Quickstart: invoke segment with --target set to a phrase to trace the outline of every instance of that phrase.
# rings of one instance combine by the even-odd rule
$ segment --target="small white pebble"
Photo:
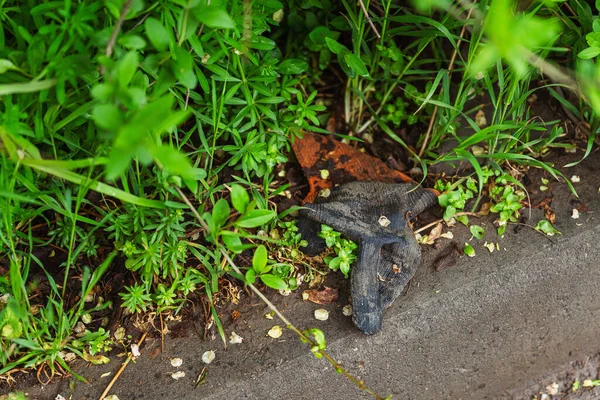
[[[229,337],[229,343],[232,344],[239,344],[243,342],[243,338],[236,333],[233,330]]]
[[[66,400],[65,397],[60,394],[58,394],[55,398],[55,400]]]
[[[268,331],[267,335],[272,338],[276,339],[282,336],[283,332],[283,330],[281,326],[277,325],[275,325]]]
[[[352,305],[348,304],[349,305],[344,306],[342,310],[342,314],[345,316],[352,316],[353,311],[352,309]]]
[[[558,394],[559,390],[559,386],[558,383],[554,382],[553,383],[547,386],[546,389],[549,395],[553,396]]]
[[[203,353],[202,357],[202,361],[207,364],[210,364],[215,358],[215,352],[211,350]]]
[[[572,211],[572,215],[571,218],[574,219],[579,219],[580,215],[578,210],[577,209],[573,209]]]
[[[491,253],[495,250],[495,246],[494,243],[488,243],[487,240],[484,244],[484,248],[485,246],[489,251]]]
[[[138,357],[141,356],[140,349],[139,351],[139,346],[136,344],[132,344],[131,347],[131,352],[134,357]]]
[[[570,178],[571,182],[575,183],[579,183],[580,181],[580,177],[578,175],[574,175]]]
[[[111,375],[111,371],[107,371],[109,372],[106,372],[102,374],[101,373],[101,378],[103,378],[107,377]]]
[[[378,222],[382,227],[386,227],[390,225],[391,221],[385,216],[380,216],[378,220]]]
[[[326,321],[329,317],[329,311],[328,311],[324,309],[318,309],[314,311],[314,315],[315,319],[322,321]]]
[[[171,373],[171,377],[175,380],[178,380],[185,377],[186,375],[184,371],[176,371],[178,372]]]
[[[179,367],[183,364],[183,360],[181,358],[175,357],[177,358],[172,358],[171,357],[170,362],[173,367]]]

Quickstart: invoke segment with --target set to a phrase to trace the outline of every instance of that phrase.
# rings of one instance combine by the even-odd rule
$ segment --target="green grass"
[[[477,201],[485,190],[492,194],[495,209],[504,224],[518,217],[522,186],[518,180],[505,180],[505,168],[543,168],[551,176],[571,184],[545,157],[548,153],[576,148],[578,138],[567,137],[558,117],[546,122],[533,114],[531,98],[545,93],[585,128],[583,159],[591,152],[599,126],[598,57],[599,11],[578,0],[549,5],[537,2],[516,13],[510,1],[459,2],[429,1],[429,11],[389,0],[356,2],[319,0],[204,2],[121,0],[75,2],[5,2],[0,9],[0,268],[0,376],[6,380],[12,370],[46,365],[52,373],[70,370],[63,357],[67,351],[95,363],[105,362],[102,353],[113,345],[102,319],[111,302],[86,301],[116,271],[125,272],[128,280],[120,296],[124,307],[133,312],[179,313],[193,293],[205,294],[213,306],[223,278],[259,283],[281,290],[297,288],[299,274],[311,278],[328,270],[307,264],[301,254],[302,243],[289,211],[278,216],[273,205],[290,186],[278,173],[292,160],[290,143],[305,130],[323,133],[331,116],[341,121],[340,136],[390,138],[407,156],[405,162],[426,172],[435,163],[468,161],[472,172],[445,187],[447,215],[462,209],[467,191]],[[338,256],[326,261],[347,274],[353,250],[339,242]],[[232,256],[251,251],[253,261],[239,274],[229,268],[224,253]],[[94,317],[79,337],[71,335],[76,326],[90,315]],[[38,256],[44,248],[62,257]],[[215,317],[218,330],[225,342],[224,329]],[[577,79],[587,83],[572,91]],[[485,125],[477,114],[485,108]]]

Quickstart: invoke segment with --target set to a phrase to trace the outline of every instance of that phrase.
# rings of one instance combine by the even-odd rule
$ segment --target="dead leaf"
[[[433,241],[440,237],[443,227],[441,222],[437,224],[436,224],[429,234],[429,240],[432,241]]]
[[[492,206],[492,204],[491,202],[487,202],[482,204],[478,213],[479,215],[486,216],[488,215]]]
[[[556,222],[556,217],[555,213],[551,207],[547,205],[544,208],[544,213],[545,217],[550,223],[554,225]]]
[[[307,300],[312,302],[316,304],[329,304],[338,300],[338,289],[328,288],[330,287],[326,287],[322,290],[317,290],[313,289],[304,291],[303,296],[304,298],[304,294],[308,295]]]
[[[232,321],[235,322],[241,315],[241,313],[237,310],[233,310],[231,314]]]

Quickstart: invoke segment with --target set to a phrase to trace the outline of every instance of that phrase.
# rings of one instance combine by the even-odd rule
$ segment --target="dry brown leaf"
[[[304,291],[304,294],[308,295],[307,300],[312,302],[316,304],[329,304],[338,300],[338,289],[328,288],[330,287],[326,287],[322,290],[317,290],[313,289]]]
[[[480,215],[484,216],[488,215],[492,206],[492,204],[491,202],[487,202],[482,204],[478,213]]]
[[[429,234],[429,240],[433,242],[435,240],[439,238],[442,232],[443,227],[441,222],[437,224],[436,224]]]
[[[551,207],[546,205],[544,208],[544,210],[545,218],[549,221],[554,225],[556,222],[556,216],[554,211]]]

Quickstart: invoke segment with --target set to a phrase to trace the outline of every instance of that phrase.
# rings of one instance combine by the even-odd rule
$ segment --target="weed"
[[[347,279],[351,266],[357,258],[357,252],[358,246],[350,240],[341,237],[341,233],[326,225],[321,225],[321,231],[318,236],[325,240],[326,246],[334,251],[335,256],[328,256],[323,259],[330,269],[335,271],[340,270]]]

